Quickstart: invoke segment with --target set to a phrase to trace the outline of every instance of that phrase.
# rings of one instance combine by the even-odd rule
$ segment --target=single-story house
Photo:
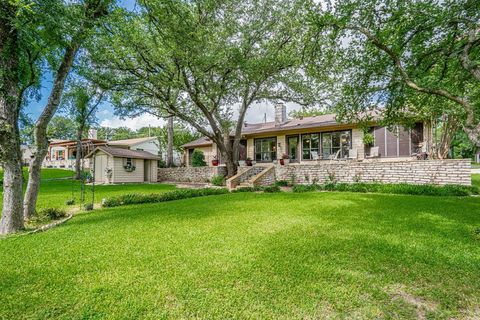
[[[135,150],[124,148],[108,146],[99,146],[86,157],[90,159],[90,167],[94,177],[95,183],[106,183],[157,182],[157,163],[160,158],[150,152],[142,150]]]
[[[271,163],[283,158],[289,158],[289,163],[310,164],[314,161],[337,159],[353,159],[360,160],[373,158],[377,160],[406,159],[411,159],[412,155],[424,152],[428,149],[433,132],[427,123],[417,122],[413,128],[407,129],[398,126],[396,132],[391,132],[385,127],[372,123],[370,130],[374,140],[371,145],[364,145],[364,130],[357,124],[350,124],[337,122],[334,114],[330,114],[294,119],[288,119],[285,105],[278,103],[275,107],[275,121],[270,122],[249,124],[245,123],[242,130],[242,140],[240,141],[239,160],[245,160],[249,159],[258,163]],[[221,155],[215,143],[205,136],[196,140],[183,145],[185,162],[187,166],[191,166],[191,155],[195,149],[203,151],[208,166],[212,166],[212,160],[218,160],[222,164]]]

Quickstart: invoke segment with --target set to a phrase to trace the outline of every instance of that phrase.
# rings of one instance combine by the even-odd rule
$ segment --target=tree
[[[60,39],[57,52],[52,53],[51,59],[53,59],[52,68],[55,74],[52,88],[46,105],[35,124],[34,136],[35,138],[35,149],[29,170],[29,177],[24,202],[24,216],[27,220],[35,214],[36,203],[39,190],[40,180],[40,169],[48,150],[47,127],[52,118],[59,106],[67,78],[70,72],[77,54],[85,40],[90,36],[98,23],[108,12],[112,0],[84,0],[84,2],[79,4],[63,4],[72,10],[71,11],[65,22],[69,25],[75,25],[69,33],[63,36],[64,38]],[[58,19],[61,17],[56,17],[53,19]],[[71,21],[68,19],[75,19]]]
[[[226,164],[229,176],[235,175],[242,128],[247,110],[255,102],[269,100],[273,101],[284,100],[306,103],[310,94],[315,93],[301,69],[302,47],[302,36],[305,31],[304,17],[306,13],[305,6],[310,2],[289,0],[277,1],[269,0],[255,1],[220,1],[206,0],[193,2],[180,0],[148,0],[140,2],[140,14],[126,14],[117,16],[114,24],[106,26],[104,40],[98,42],[94,63],[103,70],[99,80],[116,93],[111,98],[121,114],[130,115],[146,112],[162,117],[171,115],[188,123],[199,132],[213,140],[218,147]]]
[[[403,122],[410,125],[419,116],[443,127],[441,140],[435,153],[440,158],[446,157],[456,128],[461,128],[475,143],[480,144],[479,104],[480,32],[480,12],[478,2],[466,0],[453,2],[391,1],[387,3],[376,0],[363,1],[350,0],[325,5],[312,15],[312,42],[310,48],[314,62],[319,55],[323,60],[327,56],[333,61],[331,74],[335,74],[337,82],[342,84],[342,96],[337,102],[337,110],[341,118],[365,117],[371,109],[381,107],[386,123]]]
[[[21,82],[19,70],[21,63],[20,53],[22,46],[18,29],[16,25],[18,17],[19,8],[12,1],[2,1],[0,7],[0,158],[1,164],[4,170],[3,187],[3,202],[2,215],[0,223],[0,234],[6,234],[17,231],[23,228],[23,218],[21,214],[22,200],[22,175],[20,141],[20,135],[18,125],[19,111],[19,86]]]
[[[173,116],[169,116],[168,118],[167,125],[167,153],[166,166],[168,167],[172,167],[173,165],[173,147],[174,131],[174,127]]]
[[[77,179],[81,179],[81,162],[84,156],[83,151],[82,139],[86,130],[91,124],[95,122],[96,116],[96,111],[104,96],[104,91],[91,84],[86,81],[78,81],[71,83],[70,87],[64,96],[63,103],[66,107],[66,111],[72,119],[75,124],[76,130],[75,136],[77,141],[76,148],[75,177]]]
[[[58,115],[58,116],[53,117],[49,124],[47,128],[47,136],[49,140],[54,139],[71,140],[75,138],[75,123],[70,117]]]

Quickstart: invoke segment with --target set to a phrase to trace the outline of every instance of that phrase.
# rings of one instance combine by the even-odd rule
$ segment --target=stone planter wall
[[[364,182],[424,184],[430,184],[443,185],[448,184],[471,185],[470,159],[450,160],[435,160],[419,161],[415,160],[397,161],[367,161],[363,162],[351,161],[340,161],[320,163],[310,165],[300,164],[291,164],[282,166],[276,165],[276,179],[279,180],[293,181],[300,184],[323,183],[333,181],[345,183]]]
[[[225,166],[211,167],[205,166],[207,167],[187,167],[165,168],[158,168],[158,181],[187,182],[199,183],[203,183],[210,182],[214,175],[221,175],[226,176],[227,171]]]

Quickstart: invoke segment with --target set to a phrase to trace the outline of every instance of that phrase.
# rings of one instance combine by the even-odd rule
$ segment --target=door
[[[150,161],[148,160],[143,160],[144,166],[144,182],[146,182],[150,181]]]
[[[298,160],[298,152],[299,148],[298,147],[299,139],[298,135],[294,136],[288,136],[287,139],[287,149],[289,157],[291,162],[297,162]]]
[[[95,165],[94,163],[95,173],[94,171],[95,177],[95,182],[100,183],[105,183],[106,181],[106,175],[105,171],[107,164],[107,155],[97,155],[94,157]]]

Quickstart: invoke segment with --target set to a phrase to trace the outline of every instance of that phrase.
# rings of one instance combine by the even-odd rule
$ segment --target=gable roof
[[[92,157],[96,152],[100,150],[114,157],[129,158],[141,159],[156,160],[160,160],[161,158],[149,152],[145,151],[133,150],[121,148],[112,147],[108,146],[98,146],[89,154],[88,154],[86,158]]]
[[[133,146],[141,143],[153,141],[158,140],[158,138],[156,137],[145,137],[141,138],[137,138],[120,140],[108,141],[107,144],[113,146]]]
[[[204,146],[208,146],[212,145],[212,140],[211,140],[207,137],[202,137],[198,139],[182,145],[183,148],[196,147]]]

